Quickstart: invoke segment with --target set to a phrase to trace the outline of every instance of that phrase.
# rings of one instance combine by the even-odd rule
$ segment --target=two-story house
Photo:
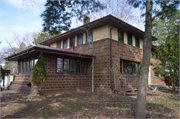
[[[18,53],[10,56],[6,58],[6,60],[13,61],[18,61],[19,70],[19,74],[15,76],[14,80],[11,85],[9,89],[25,93],[29,93],[36,94],[38,89],[34,86],[29,87],[29,85],[33,71],[33,67],[35,66],[38,57],[41,52],[44,54],[44,61],[48,79],[46,83],[41,83],[39,89],[42,93],[49,91],[55,91],[82,89],[91,89],[92,85],[92,57],[94,57],[94,85],[95,89],[109,89],[111,85],[110,67],[111,53],[111,38],[112,40],[112,63],[116,65],[118,68],[120,80],[123,80],[127,87],[124,87],[124,91],[135,90],[137,89],[139,78],[139,69],[142,62],[143,54],[143,42],[144,32],[125,22],[111,15],[109,15],[91,22],[89,20],[85,21],[83,25],[79,27],[52,38],[39,44],[48,46],[50,47],[36,46],[28,49]],[[148,84],[155,83],[160,84],[164,84],[154,74],[154,73],[150,67]],[[151,58],[151,62],[155,62],[155,59]],[[152,36],[153,41],[158,39]]]

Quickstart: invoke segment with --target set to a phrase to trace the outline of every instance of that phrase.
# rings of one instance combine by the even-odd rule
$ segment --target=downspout
[[[115,25],[110,28],[110,65],[111,73],[110,71],[111,75],[111,86],[110,87],[113,91],[112,83],[113,79],[112,70],[112,30],[119,21],[119,19],[116,24],[113,24]]]

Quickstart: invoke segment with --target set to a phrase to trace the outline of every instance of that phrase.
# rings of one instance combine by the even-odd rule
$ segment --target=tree
[[[43,31],[48,32],[51,34],[58,34],[59,32],[64,30],[65,31],[69,30],[69,29],[71,25],[71,18],[75,17],[79,19],[77,20],[83,20],[84,17],[91,13],[99,11],[97,10],[99,9],[103,9],[106,7],[99,2],[100,1],[90,0],[85,1],[83,0],[70,0],[66,1],[58,0],[47,0],[46,4],[45,5],[46,9],[45,10],[41,15],[41,18],[42,16],[44,22],[43,25]]]
[[[153,33],[159,40],[154,43],[154,44],[158,45],[156,46],[156,50],[153,54],[154,57],[161,60],[162,62],[158,64],[154,64],[154,71],[162,76],[170,83],[172,83],[172,86],[174,93],[176,89],[176,85],[180,84],[179,83],[178,73],[179,69],[178,67],[179,55],[178,49],[179,45],[179,31],[178,33],[179,27],[179,11],[178,11],[175,16],[174,16],[169,19],[165,18],[164,20],[160,20],[159,18],[155,19],[154,23],[156,23],[155,28],[153,28]]]
[[[47,73],[45,69],[44,62],[44,57],[42,52],[41,52],[38,58],[38,60],[34,68],[34,71],[31,79],[31,83],[32,83],[39,87],[39,86],[41,82],[45,82],[47,79]]]
[[[135,118],[146,118],[146,101],[147,89],[148,71],[149,73],[150,58],[152,42],[152,37],[151,33],[152,25],[152,12],[154,12],[153,9],[153,1],[147,0],[127,0],[129,4],[133,4],[135,8],[139,7],[143,9],[146,8],[146,11],[144,15],[146,16],[145,23],[145,30],[143,46],[143,59],[140,70],[140,76],[138,88],[137,101],[136,105]],[[171,16],[177,9],[177,5],[179,5],[179,2],[175,1],[164,1],[159,0],[155,1],[156,5],[160,5],[161,11],[156,13],[157,16],[163,16],[161,15]],[[169,14],[170,12],[168,11],[171,11],[171,15]],[[171,7],[175,7],[175,9],[173,8]],[[163,12],[164,10],[165,12],[165,13]]]
[[[90,17],[92,21],[105,16],[111,14],[114,16],[115,16],[120,19],[130,24],[132,24],[132,25],[144,30],[144,26],[143,21],[144,21],[144,17],[139,16],[142,14],[143,10],[139,9],[135,9],[134,10],[133,5],[127,3],[126,0],[101,0],[101,3],[108,8],[104,9],[105,10],[97,10],[99,11],[89,15],[89,17]]]
[[[41,33],[39,33],[37,37],[34,37],[33,45],[34,44],[36,46],[42,46],[38,43],[40,43],[44,41],[54,37],[61,34],[61,32],[60,32],[57,34],[52,35],[47,32],[41,31]]]
[[[4,83],[5,74],[3,69],[1,65],[0,66],[0,70],[1,68],[0,74],[1,72],[0,77],[0,84],[2,81],[2,79]]]

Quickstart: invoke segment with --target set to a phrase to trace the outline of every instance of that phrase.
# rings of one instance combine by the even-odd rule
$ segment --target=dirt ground
[[[1,118],[134,118],[134,109],[136,100],[136,96],[123,96],[118,93],[104,92],[100,92],[96,93],[77,91],[65,92],[49,94],[38,96],[23,94],[17,93],[13,91],[2,91],[0,95],[1,97],[1,106],[0,110],[1,114]],[[179,103],[180,101],[178,93],[166,92],[161,92],[159,91],[153,92],[150,90],[148,90],[147,101],[147,108],[146,112],[147,114],[147,118],[180,118],[179,110]]]

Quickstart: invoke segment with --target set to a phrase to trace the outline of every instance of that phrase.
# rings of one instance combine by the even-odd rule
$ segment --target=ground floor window
[[[33,73],[33,71],[34,67],[37,62],[38,59],[26,59],[28,60],[23,60],[19,61],[19,74]]]
[[[82,74],[86,74],[87,72],[87,62],[83,60],[70,59],[66,58],[57,58],[56,72],[59,73],[73,73]]]
[[[139,64],[141,63],[130,61],[124,60],[120,60],[120,72],[121,74],[130,75],[138,75],[139,73]]]

